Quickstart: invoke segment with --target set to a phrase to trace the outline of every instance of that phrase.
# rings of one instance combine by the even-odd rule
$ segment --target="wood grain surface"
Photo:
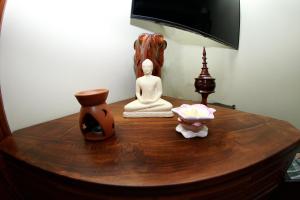
[[[276,188],[282,179],[285,170],[295,153],[300,143],[300,131],[295,128],[287,122],[267,117],[215,106],[211,106],[216,108],[215,119],[207,123],[210,132],[206,138],[184,139],[175,129],[177,122],[176,117],[170,118],[141,118],[135,119],[122,117],[123,107],[131,99],[111,104],[110,106],[114,115],[116,132],[112,138],[99,142],[89,142],[85,141],[78,126],[78,114],[72,115],[37,125],[17,131],[1,143],[2,154],[15,177],[16,181],[26,197],[35,199],[39,194],[46,198],[55,194],[65,195],[69,197],[97,199],[142,199],[152,198],[179,199],[208,198],[229,199],[233,198],[248,199],[263,197]],[[184,103],[193,103],[193,102],[164,97],[176,107]],[[40,194],[36,188],[32,188],[36,183],[41,192]],[[30,189],[35,190],[34,194],[27,194]],[[43,190],[43,186],[47,188],[51,186],[51,190]],[[19,179],[23,176],[28,178]]]

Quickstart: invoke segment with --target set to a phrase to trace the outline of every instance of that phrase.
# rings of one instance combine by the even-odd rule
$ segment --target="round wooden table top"
[[[122,118],[123,106],[132,99],[111,104],[110,106],[114,115],[116,132],[114,136],[104,141],[96,142],[86,142],[81,134],[78,123],[78,114],[72,115],[16,131],[13,136],[6,139],[1,143],[1,148],[4,153],[26,163],[46,171],[73,179],[111,186],[152,187],[178,185],[209,181],[233,176],[236,172],[242,172],[270,157],[289,151],[299,145],[300,137],[299,131],[287,122],[267,117],[215,106],[210,106],[216,108],[215,119],[208,122],[209,132],[207,138],[186,139],[174,130],[177,124],[176,117],[170,118]],[[176,107],[184,103],[191,103],[193,102],[166,97],[165,99],[171,102]]]

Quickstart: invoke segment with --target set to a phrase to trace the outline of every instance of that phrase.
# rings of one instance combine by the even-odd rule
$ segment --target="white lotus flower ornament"
[[[172,111],[173,112],[178,116],[179,125],[177,125],[176,130],[176,131],[181,133],[185,138],[202,137],[206,137],[208,133],[208,128],[203,122],[205,121],[214,119],[214,114],[212,114],[216,111],[214,108],[210,108],[202,104],[194,104],[190,105],[186,104],[184,104],[179,107],[173,108]]]

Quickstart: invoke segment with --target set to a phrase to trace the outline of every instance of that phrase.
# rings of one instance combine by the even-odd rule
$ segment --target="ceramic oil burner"
[[[114,121],[113,116],[106,102],[107,97],[109,92],[107,89],[96,89],[94,90],[82,91],[75,94],[76,98],[81,105],[79,121],[79,125],[82,133],[86,140],[90,140],[94,141],[107,139],[114,134]]]
[[[208,128],[205,124],[207,120],[211,120],[214,119],[214,114],[213,114],[216,110],[212,108],[207,107],[206,105],[200,104],[194,104],[192,105],[184,104],[179,107],[171,109],[173,110],[171,111],[178,115],[178,119],[179,125],[177,125],[176,130],[176,131],[181,133],[185,138],[202,137],[206,137],[208,134]]]

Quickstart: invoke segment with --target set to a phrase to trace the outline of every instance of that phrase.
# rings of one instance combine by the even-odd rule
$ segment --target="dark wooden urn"
[[[113,135],[114,133],[114,121],[113,116],[106,102],[107,97],[109,92],[107,89],[96,89],[94,90],[82,91],[75,94],[76,98],[81,105],[79,121],[79,125],[82,133],[86,140],[93,140],[91,141],[103,140]]]
[[[215,78],[211,77],[210,73],[209,75],[206,59],[206,51],[204,46],[203,51],[203,58],[202,56],[203,62],[203,67],[202,67],[200,75],[196,78],[195,79],[194,85],[195,87],[195,91],[201,94],[202,97],[201,104],[207,105],[207,101],[208,95],[215,92],[216,83],[215,82]]]

